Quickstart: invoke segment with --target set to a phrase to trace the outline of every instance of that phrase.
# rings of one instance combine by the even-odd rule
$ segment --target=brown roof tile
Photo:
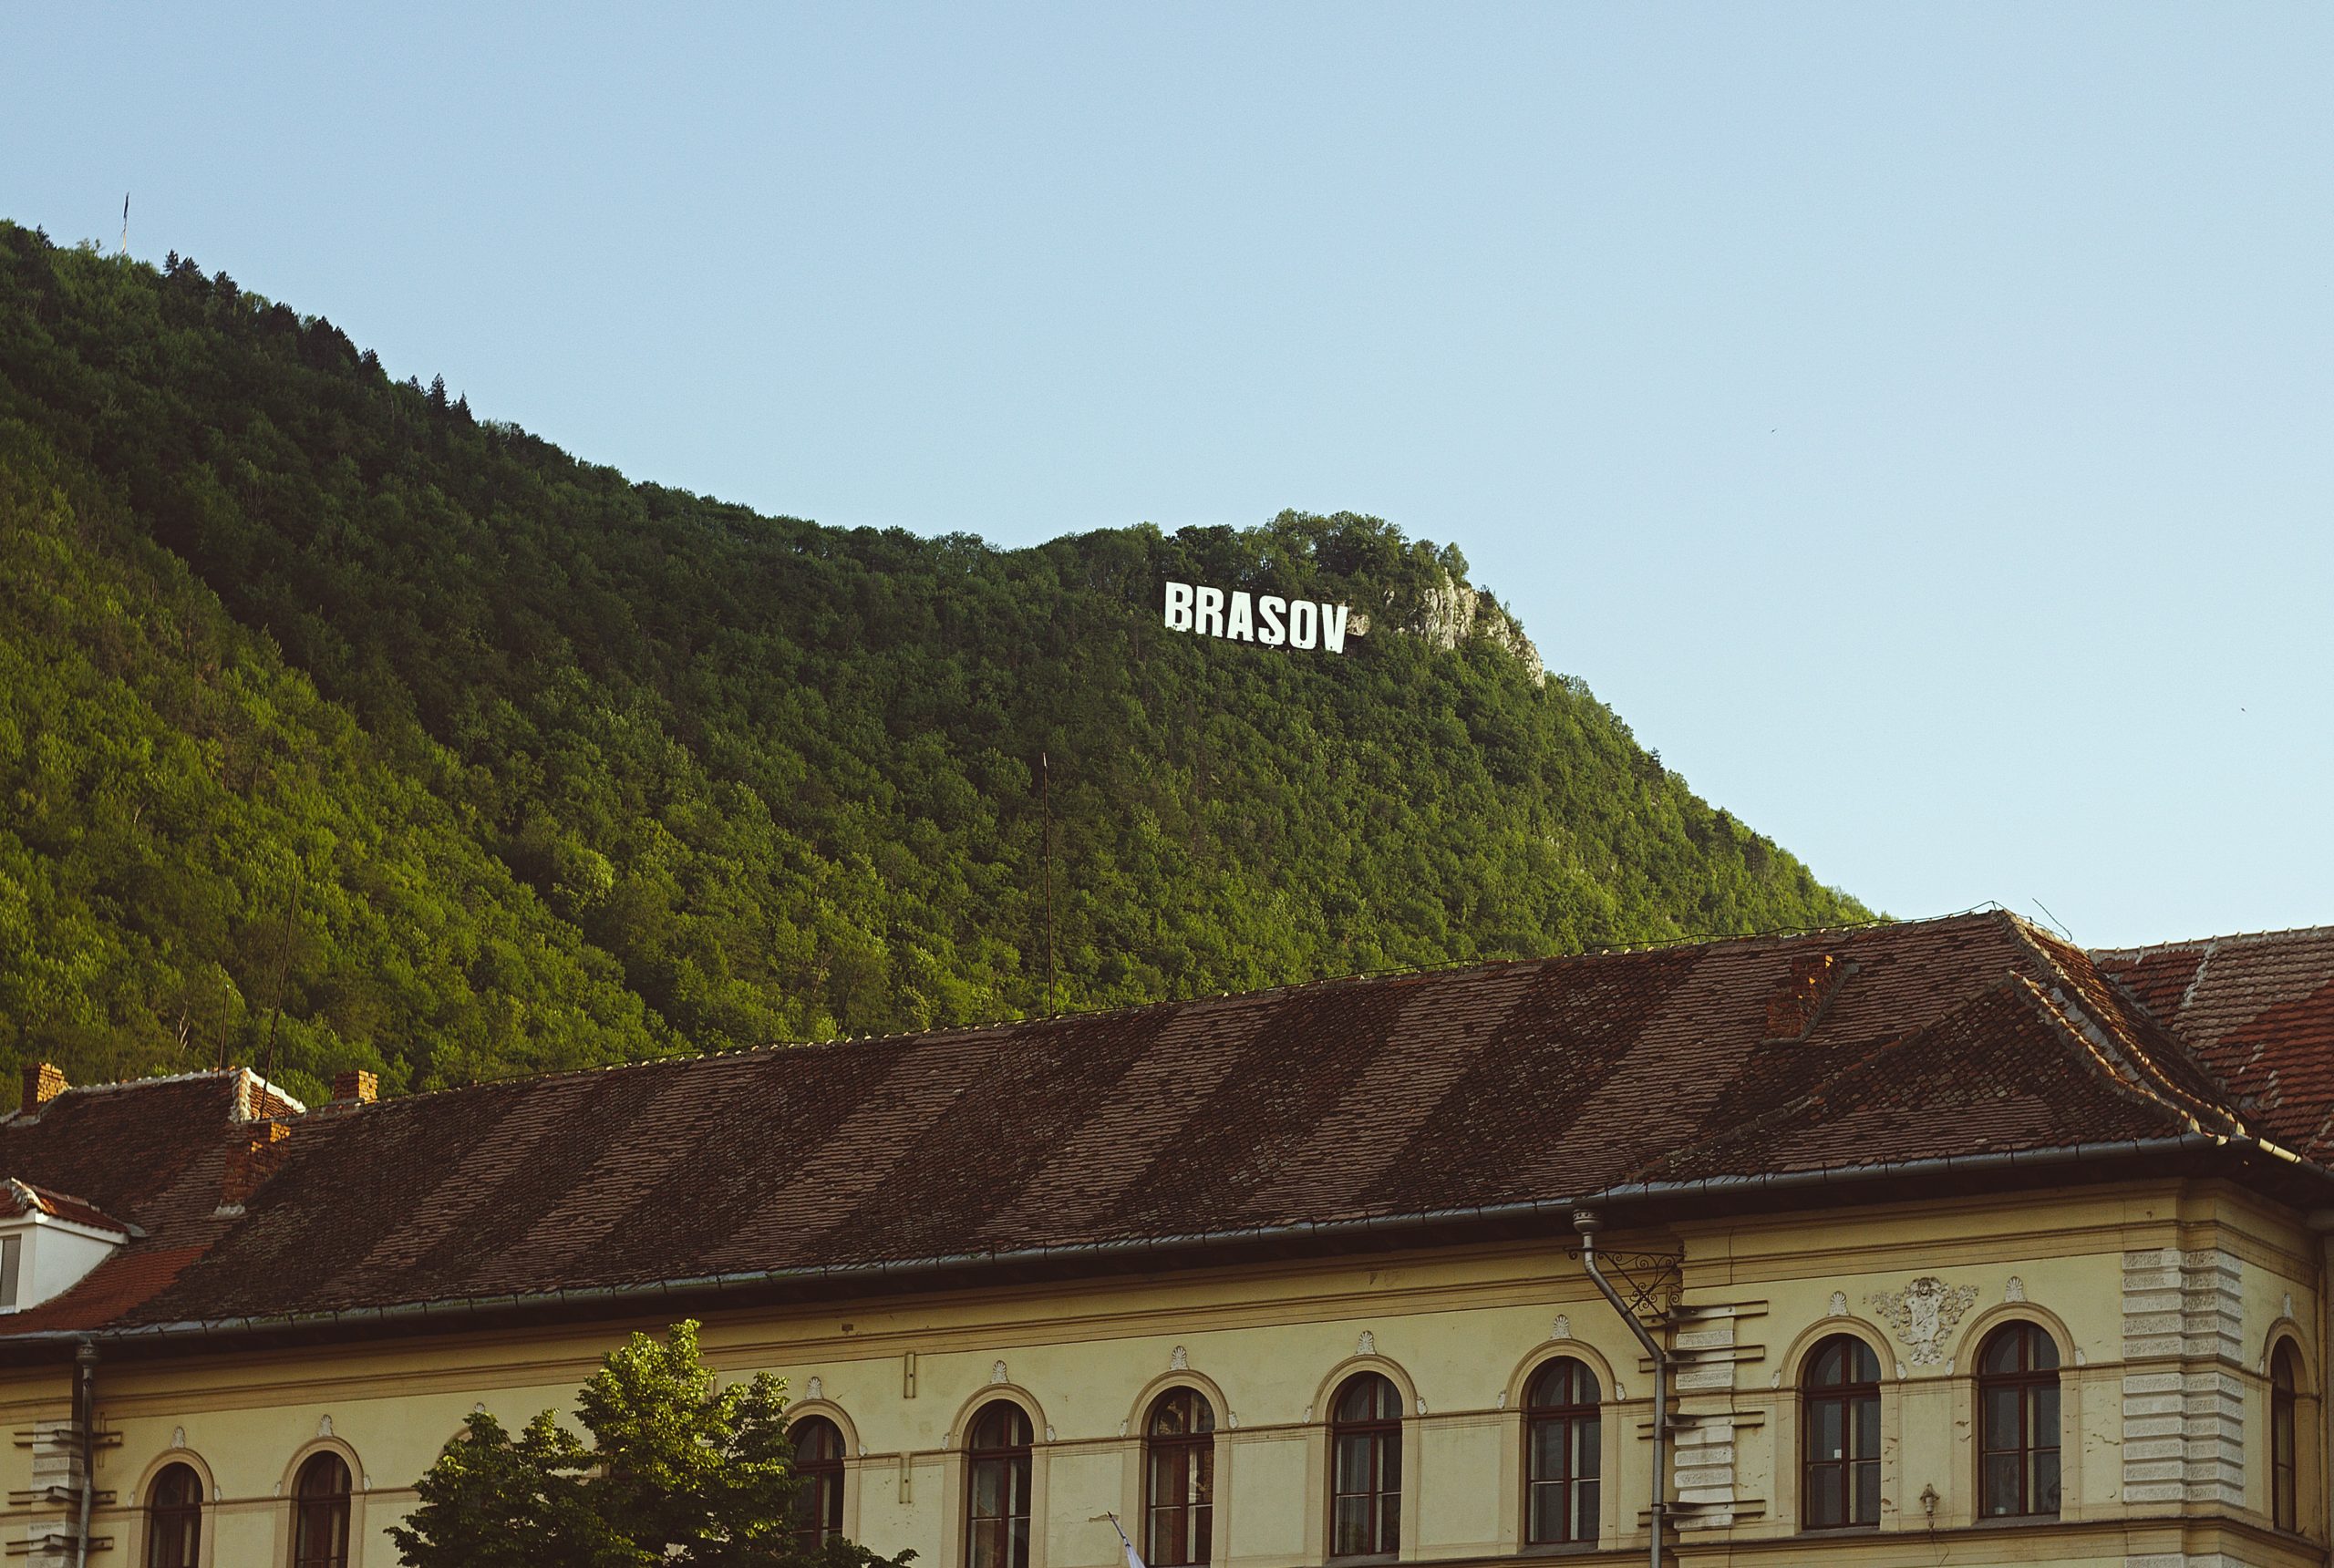
[[[2321,1164],[2334,1158],[2334,927],[2319,927],[2096,954],[2094,963],[2165,1025],[2235,1099],[2236,1106],[2270,1138]]]
[[[294,1117],[283,1162],[238,1217],[216,1214],[225,1122],[237,1100],[223,1078],[64,1094],[36,1117],[0,1123],[0,1171],[69,1190],[152,1231],[52,1307],[77,1326],[277,1317],[740,1274],[1035,1252],[1571,1202],[1641,1181],[1873,1167],[1885,1162],[2243,1130],[2214,1077],[2137,998],[2160,1002],[2177,964],[2094,959],[2003,913],[1798,936],[1753,938],[1348,981],[992,1028],[756,1051],[521,1080]],[[2268,985],[2246,1027],[2281,1006],[2319,1006],[2321,992],[2290,977]],[[2292,1029],[2270,1019],[2243,1037],[2286,1041]]]

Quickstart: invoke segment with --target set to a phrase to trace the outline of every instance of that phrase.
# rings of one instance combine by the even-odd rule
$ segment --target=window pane
[[[1576,1513],[1574,1540],[1585,1542],[1594,1542],[1598,1537],[1601,1491],[1599,1483],[1594,1480],[1580,1482],[1575,1489],[1576,1495]]]
[[[1834,1525],[1845,1522],[1842,1469],[1834,1464],[1812,1467],[1809,1475],[1809,1524],[1817,1527]]]
[[[1573,1475],[1583,1478],[1597,1478],[1601,1472],[1601,1417],[1590,1416],[1575,1420],[1571,1426],[1575,1438],[1573,1454]]]
[[[1336,1490],[1342,1494],[1364,1494],[1372,1489],[1373,1478],[1372,1462],[1375,1446],[1370,1437],[1364,1434],[1340,1435],[1337,1441]]]
[[[1529,1478],[1535,1480],[1562,1480],[1567,1474],[1566,1448],[1567,1430],[1565,1423],[1555,1419],[1541,1419],[1532,1423],[1529,1431]]]
[[[1816,1402],[1810,1408],[1807,1439],[1807,1458],[1818,1460],[1832,1460],[1844,1458],[1843,1440],[1843,1412],[1842,1401],[1835,1398]]]
[[[1398,1491],[1389,1492],[1381,1498],[1379,1536],[1374,1548],[1377,1552],[1389,1553],[1399,1551],[1400,1538],[1400,1498]]]
[[[2029,1443],[2039,1447],[2057,1447],[2060,1442],[2060,1389],[2054,1382],[2032,1389],[2033,1399],[2029,1438]]]
[[[1367,1496],[1340,1496],[1336,1502],[1333,1514],[1332,1553],[1337,1555],[1359,1554],[1368,1551],[1368,1527],[1370,1516],[1370,1501]]]
[[[1981,1511],[1988,1516],[2009,1515],[2019,1511],[2019,1456],[2013,1453],[1992,1453],[1985,1456],[1980,1462]]]
[[[1851,1522],[1862,1524],[1877,1522],[1879,1511],[1879,1482],[1878,1463],[1875,1460],[1861,1460],[1854,1465],[1854,1511]]]
[[[1007,1497],[1012,1516],[1025,1520],[1030,1511],[1031,1501],[1032,1470],[1030,1459],[1027,1454],[1018,1454],[1005,1461],[1007,1477]]]
[[[1002,1517],[1005,1512],[1006,1467],[1003,1460],[985,1459],[975,1461],[972,1470],[972,1516],[984,1520]]]
[[[2023,1390],[2014,1387],[1992,1387],[1984,1389],[1982,1395],[1982,1446],[1986,1451],[2015,1450],[2020,1444],[2019,1414]]]
[[[2034,1455],[2030,1508],[2037,1513],[2056,1514],[2060,1509],[2060,1452],[2056,1448],[2040,1449]]]
[[[1566,1488],[1558,1483],[1538,1483],[1528,1488],[1529,1509],[1528,1541],[1535,1545],[1565,1540]]]
[[[1864,1395],[1854,1398],[1853,1452],[1850,1457],[1859,1460],[1876,1460],[1879,1452],[1879,1400],[1875,1395]]]

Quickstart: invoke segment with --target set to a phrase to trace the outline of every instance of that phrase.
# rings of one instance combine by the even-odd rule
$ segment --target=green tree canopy
[[[819,526],[629,480],[392,376],[337,329],[181,261],[169,271],[67,248],[0,222],[0,1065],[46,1056],[80,1079],[246,1061],[308,1097],[346,1068],[374,1069],[390,1092],[697,1049],[999,1021],[1059,1007],[1109,1007],[1381,969],[1862,919],[1868,912],[1686,784],[1575,677],[1536,679],[1515,627],[1455,550],[1363,514],[1289,511],[1247,527],[1113,527],[1010,551],[966,536]],[[1340,655],[1234,644],[1162,629],[1167,579],[1347,604],[1369,622]],[[1778,694],[1776,723],[1809,723],[1809,694]]]
[[[602,1368],[578,1393],[575,1415],[590,1443],[545,1409],[514,1436],[490,1414],[475,1413],[418,1484],[418,1506],[391,1534],[409,1568],[905,1568],[914,1553],[886,1559],[845,1540],[804,1547],[796,1534],[793,1508],[798,1489],[784,1416],[784,1383],[769,1373],[725,1386],[702,1357],[696,1321],[674,1325],[662,1340],[639,1333],[605,1357]]]

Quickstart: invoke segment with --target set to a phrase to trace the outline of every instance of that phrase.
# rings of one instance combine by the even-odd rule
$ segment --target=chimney
[[[1791,975],[1771,994],[1766,1009],[1764,1038],[1770,1042],[1802,1042],[1808,1038],[1828,1011],[1843,982],[1858,969],[1854,960],[1843,960],[1834,953],[1797,955],[1792,959]]]
[[[53,1063],[42,1061],[25,1064],[22,1069],[22,1111],[28,1113],[37,1110],[71,1087],[61,1069]]]
[[[353,1070],[336,1074],[332,1085],[332,1104],[372,1104],[377,1098],[377,1076],[373,1071]]]
[[[271,1120],[245,1124],[235,1130],[227,1150],[222,1180],[221,1207],[238,1209],[274,1173],[287,1153],[290,1129],[282,1122]]]

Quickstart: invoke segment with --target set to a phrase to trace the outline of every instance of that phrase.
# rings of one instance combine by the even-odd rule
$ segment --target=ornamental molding
[[[1947,1335],[1978,1298],[1977,1286],[1948,1285],[1936,1276],[1919,1276],[1900,1291],[1874,1293],[1866,1298],[1910,1354],[1914,1366],[1936,1365],[1944,1359],[1944,1345]]]

